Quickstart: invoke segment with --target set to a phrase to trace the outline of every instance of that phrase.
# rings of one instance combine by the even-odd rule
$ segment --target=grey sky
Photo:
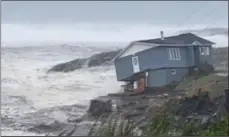
[[[138,22],[158,24],[197,24],[214,23],[227,25],[228,21],[228,2],[226,1],[183,1],[174,1],[170,2],[166,1],[157,2],[153,1],[145,1],[143,2],[137,1],[94,1],[35,1],[31,2],[27,1],[14,1],[8,2],[4,1],[2,4],[2,23],[34,23],[38,24],[43,23],[48,23],[91,22],[99,22],[103,23],[110,22],[120,22],[118,23],[127,22],[138,23]]]

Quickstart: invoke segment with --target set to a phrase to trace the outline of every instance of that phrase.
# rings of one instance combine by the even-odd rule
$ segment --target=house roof
[[[216,44],[210,41],[205,39],[204,39],[194,34],[190,33],[187,33],[178,35],[175,36],[165,37],[163,41],[161,38],[153,39],[143,40],[135,41],[138,42],[148,43],[161,44],[191,44],[196,41],[200,42],[200,43],[205,45],[210,44],[210,45],[212,44]]]
[[[171,46],[175,46],[173,45],[180,46],[188,46],[193,44],[202,45],[210,45],[215,44],[215,43],[208,40],[202,38],[194,34],[190,33],[186,33],[178,35],[175,36],[165,37],[163,41],[161,38],[154,39],[142,40],[140,40],[132,42],[116,56],[113,60],[117,59],[118,58],[132,46],[133,46],[134,43],[143,43],[154,44],[154,47],[156,47],[155,44],[158,46],[164,46],[162,45]]]

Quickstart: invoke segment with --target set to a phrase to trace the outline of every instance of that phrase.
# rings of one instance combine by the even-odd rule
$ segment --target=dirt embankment
[[[226,114],[226,105],[225,107],[226,96],[225,91],[228,87],[228,77],[218,76],[213,74],[206,76],[197,79],[194,83],[192,77],[189,78],[183,81],[173,90],[168,89],[166,90],[164,89],[160,91],[154,91],[142,94],[126,94],[122,93],[118,94],[112,94],[105,96],[97,98],[91,101],[91,105],[87,114],[81,119],[82,121],[89,120],[95,120],[99,118],[104,121],[111,113],[124,118],[140,124],[139,128],[144,128],[149,120],[160,109],[165,106],[170,106],[172,112],[177,119],[176,121],[182,121],[188,119],[200,120],[203,126],[210,122],[214,122],[220,119],[224,115]],[[70,135],[78,135],[78,133],[73,131],[69,128],[65,128],[61,133],[65,132],[65,135],[69,135],[70,131],[72,134]]]

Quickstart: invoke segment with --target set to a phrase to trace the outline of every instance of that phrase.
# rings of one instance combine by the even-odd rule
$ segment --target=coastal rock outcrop
[[[122,50],[116,50],[114,51],[104,52],[92,55],[92,56],[88,58],[76,59],[73,60],[65,63],[58,64],[49,69],[48,72],[70,72],[75,70],[80,69],[84,67],[94,67],[104,65],[108,65],[112,64],[112,59]]]
[[[91,100],[90,106],[88,111],[91,115],[96,117],[100,116],[105,113],[108,113],[112,112],[112,103],[111,99],[110,99],[106,97],[101,97]]]

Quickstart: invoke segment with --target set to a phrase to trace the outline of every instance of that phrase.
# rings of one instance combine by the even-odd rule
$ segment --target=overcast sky
[[[208,23],[221,24],[228,25],[228,1],[170,1],[172,2],[164,1],[159,2],[151,1],[87,1],[22,1],[2,1],[2,23],[34,23],[38,24],[43,23],[57,23],[96,22],[105,23],[114,22],[112,23],[118,22],[120,23],[125,22],[140,23],[138,22],[157,24],[204,24]]]
[[[8,46],[32,45],[57,44],[66,44],[80,42],[129,42],[135,40],[142,39],[155,38],[159,36],[161,31],[163,30],[165,36],[173,35],[175,33],[182,30],[197,29],[220,27],[224,27],[228,26],[228,1],[7,1],[2,1],[1,6],[2,14],[1,18],[2,23],[1,27],[2,39],[1,44]],[[210,39],[215,42],[228,43],[228,37],[222,38],[218,38]]]

